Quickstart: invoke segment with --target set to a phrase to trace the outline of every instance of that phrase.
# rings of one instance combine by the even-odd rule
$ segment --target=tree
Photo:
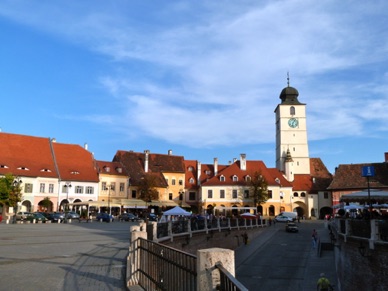
[[[257,171],[256,170],[251,177],[250,181],[248,181],[248,184],[250,188],[250,198],[252,198],[254,202],[255,207],[267,201],[268,199],[268,184],[264,177],[262,176],[261,172]]]
[[[0,178],[0,203],[7,206],[12,207],[16,207],[18,202],[20,202],[22,197],[21,188],[20,184],[15,177],[11,174],[6,174],[5,176]]]
[[[145,174],[140,180],[138,188],[139,192],[139,198],[147,202],[151,202],[151,200],[155,200],[159,198],[159,193],[155,188],[157,185],[157,179],[158,179],[155,175],[149,174]]]
[[[45,197],[41,202],[42,203],[40,203],[42,207],[46,210],[49,210],[51,207],[52,203],[49,197]]]

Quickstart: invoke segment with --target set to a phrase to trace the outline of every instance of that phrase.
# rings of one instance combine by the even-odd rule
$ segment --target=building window
[[[273,197],[273,195],[272,190],[268,190],[268,195],[267,193],[268,199],[272,199]]]
[[[44,183],[40,183],[40,193],[45,193],[45,184]]]
[[[23,192],[28,193],[32,193],[33,191],[33,184],[27,183],[25,183],[25,191]]]
[[[107,183],[106,182],[102,182],[101,186],[102,190],[107,190]]]
[[[194,192],[189,192],[189,200],[196,200],[196,193]]]
[[[212,190],[208,190],[208,198],[213,198],[213,194]]]
[[[132,190],[131,195],[132,198],[136,198],[136,193],[137,195],[136,190]]]
[[[225,182],[225,176],[221,175],[220,177],[220,181],[223,182]]]
[[[173,193],[169,193],[169,200],[172,200],[173,198]]]
[[[238,180],[238,178],[235,174],[233,177],[233,182],[237,182]]]
[[[176,184],[176,180],[174,179],[172,179],[172,185],[175,185]]]
[[[115,190],[116,186],[115,188],[116,183],[115,182],[111,182],[110,184],[110,188],[112,191],[116,191]]]
[[[183,193],[179,193],[179,200],[182,201],[183,199]]]
[[[181,180],[179,180],[179,185],[182,186],[183,185],[183,181]]]
[[[49,184],[49,193],[54,193],[54,184]]]
[[[91,186],[87,186],[86,189],[86,194],[94,194],[94,187]]]
[[[290,108],[290,115],[295,115],[295,108],[296,107],[292,106]]]
[[[238,197],[238,195],[237,190],[233,190],[232,193],[232,197],[233,199],[237,199]]]
[[[299,196],[297,192],[294,192],[293,195],[294,197],[298,197]]]
[[[248,174],[245,178],[246,183],[247,182],[250,182],[251,180],[251,178]]]
[[[244,198],[249,198],[249,190],[244,190]]]
[[[195,182],[193,178],[190,178],[189,182],[190,184],[194,184]]]
[[[329,197],[328,192],[324,192],[324,199],[328,199]]]
[[[302,197],[306,197],[306,193],[304,192],[302,192],[300,196]]]
[[[80,194],[84,193],[83,192],[83,186],[76,186],[75,189],[75,193]]]
[[[126,183],[120,183],[120,192],[124,192],[125,184]]]
[[[220,198],[223,199],[225,198],[225,190],[220,190]]]

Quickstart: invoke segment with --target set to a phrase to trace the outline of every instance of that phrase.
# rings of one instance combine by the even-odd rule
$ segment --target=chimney
[[[168,150],[168,155],[172,155],[172,150],[170,150],[172,149]]]
[[[385,152],[384,156],[385,154],[385,162],[388,163],[388,152]]]
[[[215,177],[218,173],[218,158],[214,158],[214,175]]]
[[[198,161],[197,164],[197,182],[198,186],[201,185],[201,179],[200,181],[201,173],[201,162]]]
[[[54,144],[56,142],[56,138],[52,138],[51,140]]]
[[[240,169],[244,171],[246,170],[246,154],[240,154]]]
[[[149,155],[150,151],[149,150],[145,150],[144,152],[145,156],[145,159],[144,170],[147,174],[148,173],[149,163]]]
[[[237,160],[237,158],[233,158],[233,162],[234,164]]]
[[[88,150],[88,144],[86,143],[84,143],[84,149],[87,150]]]

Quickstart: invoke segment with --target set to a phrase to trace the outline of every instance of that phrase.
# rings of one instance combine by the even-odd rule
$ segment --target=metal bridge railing
[[[139,237],[137,244],[137,248],[139,260],[137,268],[138,274],[138,282],[140,286],[146,290],[179,291],[185,290],[190,291],[197,291],[197,276],[196,267],[197,257],[191,254],[180,251],[161,244],[140,238]]]
[[[215,268],[219,270],[220,276],[220,283],[217,287],[217,290],[224,291],[248,291],[248,289],[241,284],[235,277],[222,266],[222,264],[216,263]]]

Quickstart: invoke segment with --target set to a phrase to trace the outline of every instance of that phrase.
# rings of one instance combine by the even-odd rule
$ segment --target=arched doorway
[[[320,219],[324,219],[326,215],[332,215],[333,213],[333,211],[331,207],[325,206],[327,207],[323,207],[320,209],[319,218]]]
[[[257,214],[261,213],[259,214],[263,215],[264,211],[263,213],[263,206],[261,205],[260,204],[257,208]]]
[[[38,208],[37,211],[44,212],[53,212],[53,205],[52,201],[49,200],[51,199],[43,199],[45,200],[41,200],[38,204]]]
[[[30,201],[26,200],[21,203],[20,211],[29,212],[33,211],[32,210],[32,205]]]

